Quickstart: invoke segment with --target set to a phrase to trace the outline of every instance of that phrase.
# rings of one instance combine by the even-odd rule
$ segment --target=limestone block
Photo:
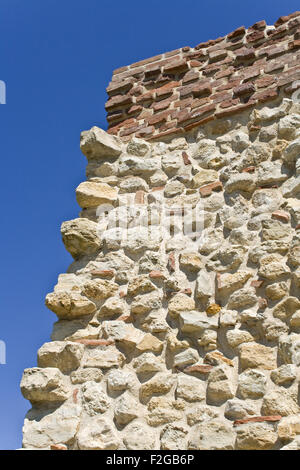
[[[186,450],[186,437],[188,430],[183,426],[173,424],[169,424],[164,427],[160,434],[161,444],[161,448],[164,450]]]
[[[60,371],[59,369],[50,367],[42,368],[35,367],[30,369],[25,369],[23,375],[20,386],[23,397],[31,401],[31,403],[52,402],[63,402],[70,396],[70,390],[67,379]]]
[[[115,450],[119,448],[120,442],[112,425],[105,419],[100,416],[93,416],[87,421],[81,422],[81,424],[77,436],[77,445],[80,450]]]
[[[194,349],[190,348],[178,353],[174,356],[174,367],[180,368],[183,367],[194,364],[195,363],[199,360],[199,356],[198,352]]]
[[[89,349],[88,348],[85,352],[83,360],[83,367],[86,368],[95,367],[103,369],[109,369],[113,367],[121,367],[125,360],[125,356],[120,352],[116,349],[112,348],[107,348],[103,349],[100,347]]]
[[[218,172],[214,170],[205,169],[201,168],[199,172],[193,177],[193,187],[198,188],[209,183],[211,183],[217,180],[218,180]]]
[[[70,377],[72,384],[81,384],[88,381],[99,382],[102,380],[103,376],[101,370],[94,368],[87,368],[83,369],[78,369],[70,374]]]
[[[264,397],[263,399],[261,411],[263,415],[275,415],[286,416],[296,414],[300,412],[300,410],[297,401],[297,391],[292,389],[286,389],[282,388],[279,390],[277,389],[269,391]]]
[[[128,392],[119,398],[116,403],[114,410],[114,417],[117,424],[121,426],[127,425],[130,422],[139,416],[139,405],[135,399]]]
[[[204,270],[201,270],[197,278],[196,285],[195,294],[198,299],[206,299],[213,296],[215,292],[215,273],[213,272],[209,272],[209,273]]]
[[[148,405],[148,409],[147,422],[150,426],[154,426],[154,427],[169,423],[180,420],[184,417],[183,413],[185,406],[183,402],[179,400],[173,400],[167,397],[154,397],[150,399]]]
[[[160,353],[162,350],[163,346],[163,342],[151,334],[150,333],[146,333],[143,338],[137,345],[136,347],[138,351],[143,352],[150,351],[154,353]]]
[[[279,439],[283,441],[290,441],[296,438],[300,433],[300,415],[298,414],[299,415],[290,416],[282,418],[280,422],[278,424],[278,428],[277,430]]]
[[[175,379],[174,375],[161,373],[157,374],[149,380],[141,385],[140,390],[140,396],[143,401],[148,399],[151,395],[156,394],[163,395],[169,392],[173,385],[174,385]]]
[[[168,306],[169,312],[172,316],[177,316],[183,312],[187,311],[192,310],[195,308],[195,303],[193,299],[187,295],[182,293],[178,293],[173,296],[169,302]]]
[[[109,184],[92,181],[87,181],[82,183],[77,187],[76,192],[76,198],[78,203],[82,208],[86,208],[95,207],[106,204],[109,205],[113,205],[117,201],[117,197],[118,191],[114,188],[109,185]]]
[[[203,383],[200,379],[182,374],[178,374],[176,393],[177,398],[181,398],[189,402],[194,402],[201,401],[205,400],[205,387]]]
[[[94,279],[88,281],[84,284],[82,292],[85,296],[94,300],[103,300],[116,294],[118,289],[118,285],[114,282],[103,279]]]
[[[179,318],[181,331],[184,333],[193,333],[202,332],[207,329],[216,329],[218,326],[218,315],[210,316],[203,312],[193,311],[191,312],[184,312],[180,313]]]
[[[223,367],[219,366],[214,369],[210,374],[208,379],[207,390],[207,403],[213,405],[219,405],[230,399],[234,397],[233,387],[231,383],[228,375]]]
[[[275,430],[273,425],[268,423],[257,423],[246,423],[238,426],[236,431],[237,435],[236,445],[238,450],[268,450],[272,448],[277,440],[277,434]]]
[[[157,449],[156,437],[154,432],[147,426],[142,423],[130,423],[126,429],[126,434],[123,440],[127,450],[141,450],[139,449],[148,450]]]
[[[202,267],[203,269],[203,262],[202,258],[199,254],[195,252],[194,253],[182,252],[179,258],[179,261],[181,269],[185,269],[189,271],[196,272],[198,272]]]
[[[233,330],[228,330],[226,333],[226,338],[228,343],[231,348],[237,348],[240,344],[249,342],[254,341],[254,337],[247,330],[235,329],[231,329]]]
[[[290,335],[284,334],[280,336],[279,341],[279,354],[284,363],[289,364],[294,364],[299,367],[300,363],[300,334],[292,333]]]
[[[236,398],[227,401],[226,404],[224,415],[227,419],[232,420],[236,420],[248,418],[250,416],[258,415],[260,413],[259,406],[256,401],[250,400],[243,400]]]
[[[104,391],[101,384],[92,381],[88,381],[83,384],[81,389],[81,393],[80,393],[84,411],[90,416],[94,416],[100,413],[104,413],[108,409],[110,405],[110,401],[108,397]]]
[[[36,449],[45,449],[52,445],[65,444],[65,445],[72,444],[79,426],[80,420],[81,409],[79,405],[71,404],[67,402],[55,409],[50,411],[50,413],[48,408],[43,410],[32,408],[26,415],[23,428],[23,448]]]
[[[38,367],[52,367],[60,369],[63,373],[67,373],[72,371],[80,366],[80,362],[82,358],[84,350],[84,346],[82,344],[70,342],[60,341],[52,341],[44,344],[38,351]]]
[[[263,397],[266,391],[266,387],[267,381],[266,377],[260,370],[251,369],[246,371],[239,375],[238,384],[237,395],[244,399],[250,398],[251,399],[255,399]]]
[[[189,441],[188,449],[193,450],[233,450],[235,441],[235,433],[230,425],[218,419],[211,419],[210,421],[206,421],[198,425]]]
[[[84,154],[89,159],[116,157],[120,155],[122,150],[121,144],[121,140],[116,137],[111,135],[107,133],[103,130],[95,126],[88,131],[82,131],[80,139],[80,146],[81,150]]]
[[[255,368],[267,370],[271,370],[277,368],[276,353],[276,349],[262,345],[255,342],[250,342],[241,344],[238,348],[239,355],[240,365],[243,370],[250,368]],[[274,412],[270,414],[275,414]]]
[[[67,250],[75,259],[83,255],[90,255],[100,250],[102,242],[98,234],[98,225],[97,223],[84,218],[78,218],[73,220],[64,222],[61,227],[62,240]]]
[[[286,385],[290,384],[296,379],[297,373],[297,367],[293,364],[285,364],[271,372],[271,378],[274,383],[278,385]]]
[[[59,291],[61,292],[56,292],[50,293],[46,296],[45,303],[48,308],[56,314],[59,318],[64,319],[70,319],[87,315],[89,315],[96,311],[96,307],[95,303],[90,300],[86,297],[77,292],[73,291],[67,292]]]
[[[162,365],[160,361],[154,354],[150,352],[147,352],[142,354],[135,359],[133,363],[133,366],[138,374],[145,373],[153,373],[161,371],[162,367]]]
[[[114,369],[109,372],[109,373],[107,377],[107,386],[109,391],[123,391],[129,388],[130,388],[133,383],[134,379],[133,378],[133,374],[130,373],[123,370]]]
[[[193,408],[189,408],[187,411],[186,415],[187,419],[187,422],[189,426],[194,426],[195,424],[210,420],[218,417],[218,411],[209,406],[203,405],[198,405]]]
[[[144,140],[143,139],[139,139],[135,137],[131,139],[127,145],[127,153],[133,155],[143,157],[148,156],[150,155],[148,155],[151,150],[150,144]]]

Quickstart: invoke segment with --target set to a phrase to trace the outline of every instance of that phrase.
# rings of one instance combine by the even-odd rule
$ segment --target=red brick
[[[138,131],[136,132],[136,136],[139,137],[143,137],[145,138],[152,135],[154,133],[155,129],[153,126],[147,126],[149,127],[144,127]]]
[[[243,96],[251,94],[254,92],[255,92],[255,86],[254,84],[250,82],[246,82],[234,88],[233,91],[234,96],[239,97],[239,96]]]
[[[249,26],[248,31],[256,30],[260,30],[265,29],[266,25],[266,21],[264,20],[260,20],[262,21],[259,21],[255,23],[250,27]]]
[[[73,402],[73,403],[77,403],[78,399],[77,401],[77,398],[79,390],[77,387],[76,389],[74,389],[72,394]]]
[[[235,425],[246,424],[244,423],[255,422],[277,422],[281,420],[283,418],[279,415],[273,415],[269,416],[260,416],[250,417],[245,419],[235,420],[233,424]]]
[[[159,61],[164,56],[160,55],[157,55],[150,58],[142,60],[138,62],[136,62],[130,65],[130,69],[131,69],[145,65],[149,64],[153,62]]]
[[[164,276],[163,272],[156,270],[154,270],[149,273],[149,277],[152,279],[165,279],[165,274]]]
[[[250,34],[249,33],[246,37],[247,42],[251,43],[254,42],[261,40],[262,40],[266,37],[265,36],[263,31],[255,31]]]
[[[298,39],[293,41],[292,41],[288,43],[288,47],[291,51],[292,50],[300,48],[300,40]]]
[[[290,217],[289,213],[283,211],[279,211],[278,209],[278,211],[274,211],[272,214],[272,218],[285,222],[289,222],[290,218]]]
[[[285,23],[291,19],[296,17],[300,15],[300,11],[297,11],[290,14],[291,15],[283,16],[279,17],[277,21],[273,24],[276,26],[280,25],[284,23]]]
[[[192,82],[199,79],[199,73],[198,71],[196,72],[192,70],[191,70],[185,74],[182,80],[182,84],[184,85],[184,84]],[[191,61],[190,63],[192,67],[192,62],[196,62],[194,61]]]
[[[114,340],[96,339],[76,339],[72,341],[75,342],[83,344],[87,346],[108,346],[114,344]]]
[[[151,108],[155,111],[160,111],[166,109],[170,106],[171,102],[172,102],[177,98],[175,97],[170,97],[172,98],[167,98],[167,99],[152,103],[150,107]]]
[[[266,90],[261,92],[257,92],[251,97],[255,100],[257,100],[260,102],[264,102],[272,100],[277,98],[278,96],[278,91],[277,87],[275,88],[268,89]]]
[[[241,61],[246,60],[250,60],[255,58],[255,50],[252,48],[243,48],[236,51],[235,50],[235,54],[236,60]]]
[[[140,103],[144,103],[149,102],[153,100],[155,96],[153,92],[154,91],[149,91],[136,98],[136,102],[139,104]]]
[[[230,91],[226,92],[215,93],[210,97],[213,102],[213,103],[217,104],[223,101],[229,101],[232,97],[232,92]]]
[[[145,194],[146,193],[142,190],[138,190],[135,195],[134,203],[137,204],[144,204]]]
[[[263,88],[271,85],[276,82],[276,78],[273,76],[266,75],[255,81],[256,86],[259,88]]]
[[[50,446],[50,450],[58,451],[61,450],[68,450],[67,446],[63,444],[51,444]]]
[[[188,65],[186,59],[180,59],[173,62],[168,65],[164,66],[164,73],[171,74],[173,74],[186,71],[187,69],[188,71]]]
[[[218,79],[224,78],[229,76],[233,74],[235,70],[234,67],[226,67],[225,69],[220,71],[216,73],[215,78]]]
[[[114,277],[115,273],[115,271],[113,270],[94,270],[91,272],[92,276],[94,276],[106,279],[110,279]]]
[[[253,287],[258,288],[262,287],[262,286],[264,283],[264,281],[262,280],[252,280],[250,284]]]
[[[251,99],[248,103],[243,104],[234,106],[231,108],[225,110],[219,111],[215,113],[216,118],[221,118],[225,117],[230,116],[237,113],[242,112],[249,109],[256,104],[256,101]]]
[[[219,50],[213,51],[209,53],[209,61],[210,63],[214,63],[224,59],[227,55],[228,54],[227,50],[223,49],[221,49]]]
[[[230,100],[222,101],[220,104],[220,108],[224,109],[225,108],[229,108],[233,106],[237,105],[241,102],[240,101],[239,99],[228,99]]]
[[[200,126],[205,124],[213,120],[214,120],[214,114],[210,114],[210,115],[203,118],[199,118],[195,121],[193,123],[189,124],[184,127],[184,131],[189,131]]]
[[[119,106],[123,106],[127,104],[131,104],[132,102],[132,97],[131,97],[127,95],[116,95],[111,98],[106,102],[105,107],[107,111]]]
[[[191,161],[188,154],[184,151],[183,153],[182,151],[182,156],[184,164],[185,165],[190,165],[191,163]]]
[[[246,30],[245,26],[242,26],[238,28],[232,32],[227,35],[227,38],[230,39],[235,38],[239,36],[241,36],[245,34]]]
[[[189,296],[193,295],[192,294],[192,289],[190,288],[186,288],[184,289],[179,291],[179,292]]]
[[[130,78],[120,82],[110,82],[109,86],[106,89],[107,93],[111,96],[115,94],[119,94],[121,92],[126,92],[130,90],[133,86],[134,80],[133,78]]]
[[[155,114],[147,119],[149,125],[153,125],[165,122],[170,114],[170,111],[163,111],[163,112],[156,114]]]
[[[195,373],[206,374],[210,372],[213,368],[213,366],[211,365],[205,364],[202,364],[198,365],[194,365],[184,368],[184,372],[187,373]]]
[[[200,189],[199,187],[199,191],[202,197],[210,196],[211,195],[213,191],[221,191],[223,190],[223,186],[221,182],[219,181],[217,181],[201,187]]]
[[[172,81],[155,90],[156,94],[156,96],[161,98],[166,96],[172,94],[174,89],[181,83],[177,81]]]
[[[254,173],[256,169],[256,167],[254,166],[251,166],[247,167],[243,169],[242,168],[242,172],[250,173]]]
[[[276,71],[277,71],[284,68],[285,64],[284,60],[275,60],[277,61],[268,62],[264,68],[265,73],[270,73]]]
[[[199,83],[193,86],[192,91],[193,96],[197,97],[205,95],[208,95],[212,93],[212,88],[210,83],[209,82],[205,83]]]
[[[210,40],[206,42],[203,42],[197,45],[194,49],[198,50],[196,49],[206,48],[210,46],[212,46],[220,42],[225,38],[221,37],[214,40]]]
[[[172,252],[169,254],[168,263],[168,267],[170,271],[170,272],[174,272],[175,270],[175,256],[174,252]]]
[[[127,113],[130,117],[130,115],[135,115],[141,112],[143,108],[142,106],[138,105],[135,105],[131,106],[127,112]]]
[[[127,70],[128,70],[128,66],[124,66],[120,67],[116,69],[113,71],[113,75],[116,75],[121,73]]]

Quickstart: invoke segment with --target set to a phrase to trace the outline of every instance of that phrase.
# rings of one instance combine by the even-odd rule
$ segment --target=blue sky
[[[95,125],[106,129],[105,111],[106,89],[113,69],[170,50],[187,45],[191,46],[224,35],[242,25],[248,26],[264,18],[271,25],[279,17],[299,9],[298,0],[264,0],[212,0],[205,2],[198,0],[126,0],[0,0],[0,79],[7,84],[7,105],[0,105],[0,148],[2,165],[0,191],[2,201],[0,238],[1,244],[0,284],[1,294],[0,339],[6,342],[7,364],[0,366],[0,449],[15,449],[21,446],[21,429],[25,414],[30,407],[18,390],[23,368],[35,366],[37,349],[49,339],[56,316],[44,307],[44,296],[52,290],[59,273],[65,272],[72,259],[61,242],[59,229],[62,221],[77,217],[79,210],[75,198],[75,188],[85,177],[85,158],[79,150],[80,131]]]

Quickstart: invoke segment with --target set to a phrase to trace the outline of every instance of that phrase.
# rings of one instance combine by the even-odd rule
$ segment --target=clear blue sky
[[[36,352],[43,343],[49,340],[55,315],[44,307],[44,296],[53,289],[58,273],[65,272],[72,259],[61,242],[59,229],[62,221],[77,217],[79,210],[75,198],[75,188],[85,177],[85,158],[79,150],[80,131],[96,125],[106,129],[104,105],[106,100],[105,88],[110,80],[113,69],[169,50],[188,45],[193,46],[203,41],[221,36],[242,25],[249,26],[262,18],[272,25],[279,16],[288,14],[300,8],[297,0],[225,0],[212,0],[205,2],[198,0],[113,0],[0,0],[0,80],[5,80],[7,87],[7,105],[0,105],[1,136],[0,140],[1,162],[1,252],[0,277],[1,295],[0,340],[5,340],[7,347],[7,364],[0,367],[0,449],[14,449],[21,446],[21,430],[24,417],[30,406],[18,390],[23,368],[36,366]]]

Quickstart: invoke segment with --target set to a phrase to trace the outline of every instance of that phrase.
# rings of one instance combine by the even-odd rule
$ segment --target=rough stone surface
[[[109,132],[95,127],[81,134],[81,148],[87,159],[87,180],[78,186],[76,194],[81,210],[78,218],[63,223],[61,229],[63,244],[75,259],[46,298],[46,305],[58,318],[53,329],[52,340],[39,347],[37,367],[25,370],[21,383],[22,394],[33,404],[24,421],[23,447],[36,449],[129,450],[264,450],[300,448],[299,414],[300,314],[300,172],[299,155],[300,109],[292,95],[299,76],[299,14],[285,18],[270,28],[261,23],[247,31],[242,28],[215,42],[188,48],[116,71],[108,88]]]

